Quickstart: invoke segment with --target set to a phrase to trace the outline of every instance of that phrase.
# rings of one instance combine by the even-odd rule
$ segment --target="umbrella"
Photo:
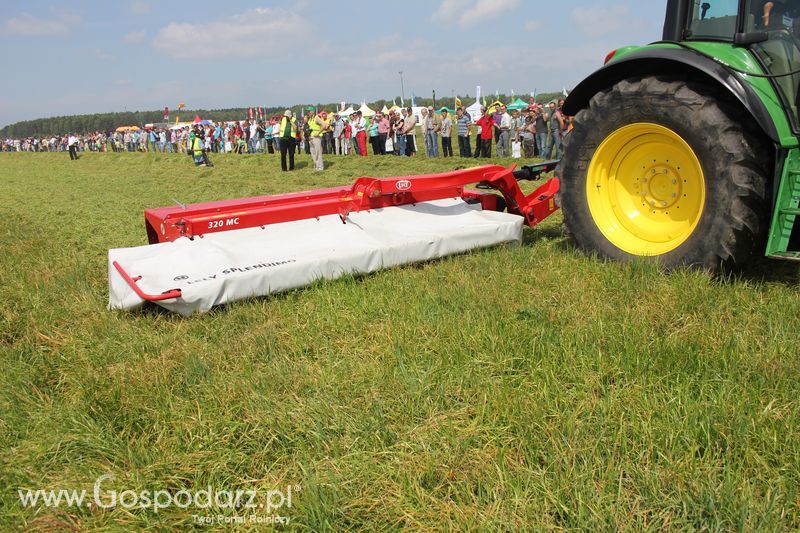
[[[138,131],[141,129],[137,126],[121,126],[115,129],[116,132]]]

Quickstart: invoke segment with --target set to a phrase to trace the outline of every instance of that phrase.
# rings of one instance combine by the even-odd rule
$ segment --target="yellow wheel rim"
[[[587,194],[590,213],[602,234],[614,245],[625,252],[639,256],[655,256],[667,253],[677,248],[687,240],[697,227],[705,205],[705,185],[703,171],[695,153],[682,137],[670,129],[653,123],[636,123],[618,129],[606,138],[597,149],[590,163],[587,178]]]

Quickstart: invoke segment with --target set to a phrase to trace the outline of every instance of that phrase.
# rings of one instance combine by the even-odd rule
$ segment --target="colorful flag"
[[[458,108],[462,106],[462,102],[459,97],[455,97],[455,107]]]
[[[252,121],[254,117],[253,107],[249,107],[248,112],[249,120]]]
[[[163,114],[163,120],[164,122],[168,122],[169,120],[169,111],[168,107],[165,106]]]

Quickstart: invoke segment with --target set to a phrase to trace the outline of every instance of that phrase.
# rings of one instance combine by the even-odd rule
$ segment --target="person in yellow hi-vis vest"
[[[291,110],[286,110],[283,117],[281,119],[278,138],[281,157],[281,163],[282,171],[287,171],[287,152],[289,157],[289,165],[288,170],[293,172],[294,168],[295,140],[297,133],[297,124],[295,119]]]
[[[324,164],[322,156],[322,150],[321,139],[324,123],[320,116],[316,115],[316,110],[310,107],[308,116],[309,136],[310,150],[315,172],[324,170]]]
[[[198,127],[190,136],[190,153],[192,154],[194,162],[196,166],[206,166],[204,155],[204,145],[202,135]]]

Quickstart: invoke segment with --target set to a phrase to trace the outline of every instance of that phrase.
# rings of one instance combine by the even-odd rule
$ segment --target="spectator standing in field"
[[[262,151],[262,147],[264,134],[264,129],[263,122],[259,121],[254,121],[251,127],[251,139],[252,153],[258,153]]]
[[[281,118],[272,117],[271,122],[272,140],[273,148],[276,152],[280,150],[280,126]],[[295,142],[295,150],[299,152],[299,143]],[[300,135],[299,128],[297,128],[298,131],[295,137],[296,139]],[[274,153],[271,150],[270,153]]]
[[[351,124],[350,124],[349,120],[346,121],[343,119],[344,124],[342,142],[342,155],[348,156],[351,145],[353,136]]]
[[[552,156],[554,146],[555,148],[555,158],[560,160],[561,154],[561,136],[565,126],[563,117],[555,102],[549,103],[549,112],[546,116],[548,127],[547,148],[546,146],[544,159],[550,159]]]
[[[547,123],[545,119],[545,115],[541,107],[535,105],[534,114],[534,124],[536,131],[536,143],[537,155],[543,158],[547,142]]]
[[[327,126],[323,130],[323,154],[335,154],[333,131],[333,116],[329,115],[325,111],[325,119]]]
[[[435,111],[431,110],[430,115],[433,125],[433,130],[434,136],[433,140],[434,152],[434,157],[439,157],[439,143],[438,139],[441,134],[441,124],[442,122],[441,115],[436,113]]]
[[[497,157],[511,157],[510,146],[510,138],[512,126],[512,118],[507,112],[506,106],[502,105],[500,108],[500,122],[498,126],[499,133],[497,141]]]
[[[195,166],[206,166],[203,156],[203,143],[202,134],[198,127],[191,136],[190,145],[190,152],[194,160]]]
[[[529,115],[524,121],[524,122],[520,132],[520,137],[522,144],[523,157],[528,158],[532,158],[535,156],[536,140],[536,129],[533,117]]]
[[[275,122],[274,117],[266,121],[264,127],[264,153],[267,154],[267,153],[272,154],[274,153],[274,145],[273,147],[274,139],[273,133]]]
[[[451,138],[453,124],[448,112],[446,109],[442,109],[441,114],[441,127],[442,153],[443,157],[453,157]]]
[[[358,147],[358,154],[366,158],[367,154],[367,143],[366,122],[362,115],[362,111],[356,111],[355,128],[355,136]]]
[[[315,109],[311,106],[306,108],[307,114],[303,117],[302,128],[302,141],[304,150],[307,155],[311,153],[309,140],[310,136],[309,113]]]
[[[375,118],[377,119],[379,141],[379,151],[380,155],[386,155],[386,149],[387,139],[389,135],[390,126],[390,122],[386,116],[381,113],[378,113]]]
[[[343,149],[344,133],[345,126],[344,121],[336,112],[333,116],[333,129],[334,151],[335,155],[346,155]]]
[[[314,108],[309,108],[307,115],[307,124],[309,132],[308,136],[309,150],[314,166],[314,171],[320,171],[324,169],[324,163],[322,157],[322,122],[315,112]]]
[[[512,141],[520,141],[520,136],[525,125],[525,121],[523,117],[520,116],[519,110],[514,110],[511,116],[511,133]]]
[[[357,126],[356,122],[357,120],[357,115],[354,111],[349,117],[348,125],[350,126],[350,135],[352,152],[356,155],[360,155],[357,139],[356,140]]]
[[[380,139],[378,131],[378,120],[379,115],[375,115],[372,120],[370,126],[368,127],[369,139],[373,151],[373,155],[380,155],[379,139]]]
[[[286,110],[279,124],[279,131],[278,138],[281,160],[281,165],[282,171],[287,172],[287,154],[289,159],[288,171],[294,171],[295,138],[297,133],[297,126],[296,121],[292,114],[291,110]]]
[[[483,129],[479,123],[479,119],[473,123],[477,129],[476,144],[474,154],[474,158],[479,158],[481,154],[482,150],[482,133]],[[482,106],[481,109],[481,113],[484,113]]]
[[[430,157],[431,150],[429,144],[429,134],[428,136],[429,126],[432,131],[432,125],[429,120],[430,119],[427,108],[422,108],[420,112],[420,124],[422,132],[425,149],[426,156]]]
[[[495,111],[491,114],[494,122],[494,140],[497,145],[499,141],[500,131],[500,125],[502,118],[502,113],[499,106],[495,106]]]
[[[406,148],[405,155],[410,157],[416,155],[415,130],[417,123],[417,119],[413,112],[412,107],[407,107],[407,115],[405,121],[405,127],[404,131],[406,139]]]
[[[68,137],[67,143],[70,157],[70,160],[77,160],[78,158],[77,152],[78,144],[78,140],[76,136],[71,133]]]
[[[483,116],[476,123],[481,127],[480,140],[481,138],[480,156],[488,159],[491,155],[491,146],[495,123],[492,115],[486,113],[486,109],[482,107],[481,109]],[[478,157],[478,152],[476,148],[476,157]]]
[[[396,142],[395,151],[398,156],[406,156],[406,143],[405,124],[407,117],[407,113],[406,109],[402,109],[400,112],[396,112],[396,121],[393,129],[396,136]]]
[[[471,157],[470,134],[469,134],[471,119],[470,115],[465,111],[463,107],[459,107],[457,110],[456,122],[460,157]]]

